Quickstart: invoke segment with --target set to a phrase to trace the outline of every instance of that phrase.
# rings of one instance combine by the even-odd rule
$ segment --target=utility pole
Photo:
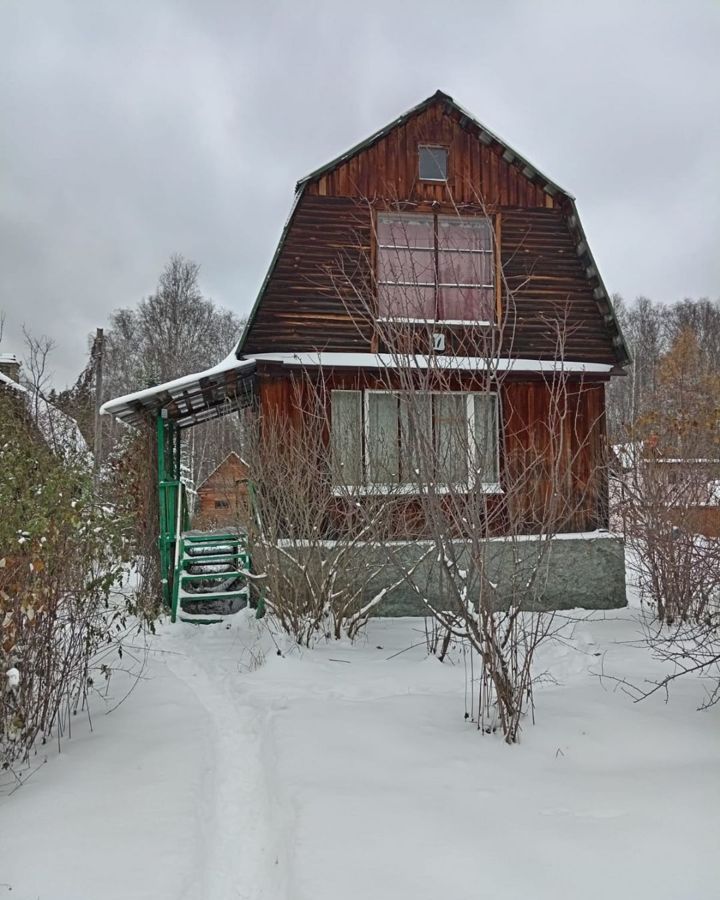
[[[102,404],[103,376],[103,364],[104,334],[102,328],[97,328],[93,351],[95,358],[95,409],[94,432],[94,466],[95,476],[99,473],[102,451],[102,418],[100,414],[100,408]]]

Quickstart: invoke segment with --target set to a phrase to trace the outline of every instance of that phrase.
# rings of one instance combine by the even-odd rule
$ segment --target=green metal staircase
[[[206,624],[223,621],[223,614],[217,611],[219,606],[226,610],[233,606],[240,608],[250,603],[250,575],[251,563],[247,545],[247,537],[242,531],[202,532],[190,530],[186,490],[180,475],[180,428],[161,411],[156,423],[159,499],[159,547],[163,602],[170,611],[171,619]],[[260,600],[257,614],[262,616],[263,606]]]
[[[246,545],[246,536],[240,532],[223,532],[213,533],[188,531],[180,535],[178,542],[178,565],[173,582],[173,590],[171,618],[207,624],[222,620],[223,613],[216,610],[220,602],[227,608],[235,601],[240,601],[238,608],[249,604],[250,594],[248,577],[250,560]]]

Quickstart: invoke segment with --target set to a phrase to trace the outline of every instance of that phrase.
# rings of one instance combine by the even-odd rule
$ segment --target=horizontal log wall
[[[243,349],[244,353],[323,351],[371,351],[374,328],[367,316],[374,310],[372,222],[375,207],[354,198],[325,198],[308,195],[302,196]],[[556,209],[501,209],[501,256],[504,282],[501,286],[501,327],[472,329],[441,325],[430,330],[446,334],[446,354],[484,355],[489,347],[504,356],[538,359],[560,358],[614,364],[616,359],[609,334],[596,304],[562,212]],[[418,326],[417,352],[429,352],[430,337],[425,326]],[[475,205],[465,210],[469,215],[483,212]],[[441,204],[434,211],[450,212],[453,208]]]
[[[295,351],[369,351],[371,328],[363,323],[362,308],[354,289],[361,290],[368,284],[371,247],[371,221],[368,206],[349,198],[322,198],[303,196],[295,211],[287,236],[265,289],[261,304],[243,348],[244,353]]]

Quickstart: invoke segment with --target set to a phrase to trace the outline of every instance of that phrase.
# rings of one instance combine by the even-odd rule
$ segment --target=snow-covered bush
[[[82,704],[93,682],[92,661],[97,649],[113,641],[113,635],[122,629],[127,607],[114,605],[112,595],[123,579],[126,544],[121,523],[112,511],[95,503],[91,473],[83,463],[54,455],[17,404],[0,396],[0,658],[0,732],[0,765],[27,757],[37,741],[62,731],[64,719]]]

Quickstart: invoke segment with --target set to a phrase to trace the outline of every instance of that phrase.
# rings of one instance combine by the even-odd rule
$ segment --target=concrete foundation
[[[605,532],[569,534],[555,536],[548,546],[543,546],[537,538],[493,539],[486,542],[485,562],[489,579],[496,585],[501,607],[520,599],[521,608],[555,610],[578,608],[589,609],[612,609],[626,606],[624,544],[622,537]],[[408,571],[427,553],[431,545],[424,541],[392,543],[390,555],[386,548],[369,545],[365,548],[367,563],[384,567],[363,592],[366,603],[383,588],[400,580],[400,567]],[[451,608],[454,604],[440,567],[430,554],[420,563],[412,579],[422,595],[430,598],[442,608]],[[427,614],[421,597],[406,580],[391,590],[375,611],[376,616],[416,616]],[[460,568],[468,568],[469,549],[460,542],[456,546]],[[474,595],[470,585],[469,596]]]

